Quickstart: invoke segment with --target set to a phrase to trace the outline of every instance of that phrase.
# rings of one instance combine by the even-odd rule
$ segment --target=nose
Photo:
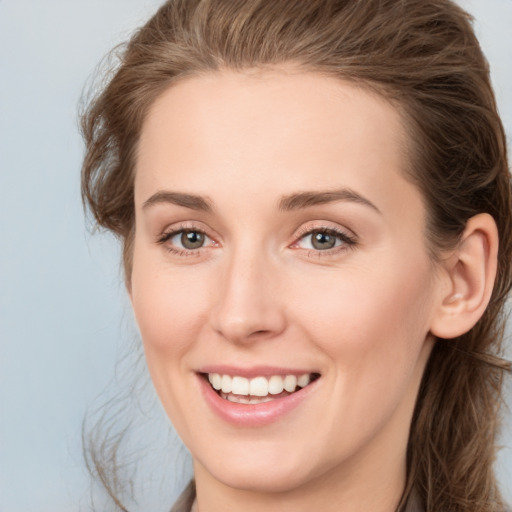
[[[217,333],[230,342],[240,344],[249,344],[257,340],[270,339],[282,333],[286,327],[286,317],[283,305],[284,299],[282,292],[283,288],[283,276],[277,264],[272,265],[267,257],[249,250],[244,253],[240,251],[226,262],[225,271],[220,273],[218,281],[219,286],[216,292],[216,303],[211,312],[212,327]]]

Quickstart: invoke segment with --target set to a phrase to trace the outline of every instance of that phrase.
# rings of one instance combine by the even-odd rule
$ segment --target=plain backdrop
[[[119,270],[119,251],[115,240],[104,234],[90,234],[85,227],[79,192],[79,172],[83,149],[77,126],[77,107],[84,85],[103,55],[151,14],[160,2],[156,0],[0,0],[0,512],[62,512],[89,510],[89,483],[81,453],[81,425],[85,412],[101,401],[102,393],[120,367],[116,362],[138,342]],[[500,111],[511,143],[512,132],[512,0],[461,0],[461,4],[476,16],[476,29],[490,62]],[[152,496],[133,510],[166,511],[191,469],[186,465],[171,478],[177,485],[149,484]],[[154,409],[159,428],[152,427],[140,438],[145,454],[152,438],[167,440],[169,447],[164,449],[168,461],[183,453],[168,428],[157,403],[150,399],[142,401],[148,417],[154,419],[148,411]],[[512,502],[512,416],[507,416],[498,468],[505,494]],[[159,466],[164,474],[170,466]]]

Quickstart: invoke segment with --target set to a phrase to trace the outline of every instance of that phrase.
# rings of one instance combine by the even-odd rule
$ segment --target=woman
[[[258,510],[491,511],[504,510],[492,469],[503,375],[509,364],[499,358],[503,336],[503,306],[511,284],[512,202],[504,133],[496,109],[487,66],[466,14],[449,0],[281,1],[176,0],[167,2],[126,46],[118,70],[83,115],[83,130],[87,148],[83,169],[83,197],[98,223],[122,239],[126,283],[143,342],[149,371],[162,405],[193,457],[195,481],[172,510]]]

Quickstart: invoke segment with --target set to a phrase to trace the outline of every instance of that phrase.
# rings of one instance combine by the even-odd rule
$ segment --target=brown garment
[[[421,512],[425,509],[424,508],[419,497],[415,491],[413,490],[407,499],[407,501],[404,508],[403,508],[401,512]]]
[[[195,503],[195,482],[192,480],[176,502],[170,512],[197,512],[191,508],[196,504]],[[417,494],[413,492],[408,499],[405,507],[399,512],[422,512],[423,508]]]
[[[195,494],[196,496],[195,488],[195,484],[194,480],[191,480],[183,492],[175,503],[170,512],[192,512],[192,506],[195,500]]]

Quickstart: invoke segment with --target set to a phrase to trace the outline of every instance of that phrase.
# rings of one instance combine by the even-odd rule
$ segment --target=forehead
[[[388,101],[365,88],[327,76],[283,69],[244,73],[225,71],[186,79],[173,85],[156,100],[149,111],[142,129],[136,171],[136,201],[141,202],[158,188],[167,188],[207,195],[226,195],[226,190],[241,194],[248,189],[281,192],[346,187],[361,189],[367,194],[381,196],[380,201],[395,201],[389,185],[408,190],[405,176],[407,138],[400,115]]]

